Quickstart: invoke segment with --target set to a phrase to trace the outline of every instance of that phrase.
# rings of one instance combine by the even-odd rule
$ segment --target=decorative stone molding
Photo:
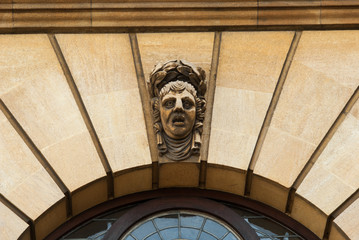
[[[342,1],[327,0],[301,1],[295,0],[283,1],[265,0],[255,1],[251,0],[239,1],[223,1],[219,2],[211,1],[182,1],[178,2],[170,1],[136,2],[138,1],[120,2],[93,1],[85,0],[77,1],[63,0],[59,3],[49,2],[40,3],[34,0],[7,2],[0,3],[0,28],[4,32],[21,28],[44,28],[82,28],[115,27],[128,28],[179,27],[183,28],[192,27],[251,27],[286,26],[306,28],[330,27],[334,25],[348,25],[359,24],[359,2],[354,0]]]

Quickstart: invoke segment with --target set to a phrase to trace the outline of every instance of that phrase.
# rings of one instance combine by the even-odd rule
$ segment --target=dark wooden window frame
[[[115,222],[105,236],[103,240],[117,240],[125,234],[130,227],[142,220],[154,214],[161,212],[173,210],[183,210],[181,209],[197,211],[209,214],[218,218],[230,225],[244,240],[260,240],[253,228],[241,217],[231,209],[228,207],[215,201],[204,198],[192,197],[166,197],[164,198],[154,199],[138,205],[128,211]]]
[[[257,201],[233,194],[221,192],[220,191],[186,188],[172,188],[170,189],[162,189],[138,193],[133,194],[111,200],[100,204],[70,219],[46,237],[45,240],[53,240],[58,239],[65,234],[91,219],[112,210],[132,204],[137,204],[156,199],[172,198],[175,199],[186,199],[195,198],[203,200],[207,199],[229,203],[244,208],[257,212],[274,220],[295,232],[307,240],[319,240],[321,239],[303,225],[279,210],[273,208]],[[171,209],[174,209],[173,204]]]

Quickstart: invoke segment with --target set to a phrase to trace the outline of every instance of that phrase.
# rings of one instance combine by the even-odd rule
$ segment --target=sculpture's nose
[[[177,98],[176,101],[174,111],[184,111],[182,101],[180,98]]]

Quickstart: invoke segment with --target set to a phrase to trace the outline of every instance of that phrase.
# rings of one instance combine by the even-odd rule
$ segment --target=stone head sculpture
[[[148,85],[149,92],[152,99],[152,107],[154,119],[154,127],[157,138],[157,144],[160,154],[165,156],[172,160],[178,161],[187,159],[192,155],[198,154],[201,146],[201,137],[206,103],[204,96],[206,89],[206,78],[204,70],[190,63],[183,60],[170,61],[164,64],[158,64],[151,73]]]

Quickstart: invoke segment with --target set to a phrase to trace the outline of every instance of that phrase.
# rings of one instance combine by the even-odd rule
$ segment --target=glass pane
[[[202,226],[204,218],[200,216],[193,215],[187,214],[181,214],[180,220],[181,224],[181,226],[186,227],[191,227],[200,229]]]
[[[287,236],[285,237],[278,237],[275,239],[286,240],[301,240],[303,239],[297,236]]]
[[[145,239],[146,240],[161,240],[161,239],[157,233],[155,234],[150,236]]]
[[[167,229],[160,231],[161,236],[166,240],[169,239],[174,239],[179,238],[178,233],[178,228],[171,228]]]
[[[204,232],[202,232],[200,236],[199,240],[217,240],[217,239],[210,235]]]
[[[135,240],[133,237],[129,236],[128,236],[124,239],[127,240]]]
[[[217,237],[218,238],[220,238],[224,236],[228,231],[225,227],[214,221],[209,219],[207,219],[207,220],[204,227],[204,231],[211,233]]]
[[[104,237],[106,232],[101,232],[103,233],[92,235],[94,236],[91,236],[87,239],[92,240],[102,240]]]
[[[156,232],[155,228],[152,223],[151,221],[147,221],[147,222],[141,225],[136,229],[132,232],[132,235],[138,239],[142,239],[146,236],[147,236],[152,233]]]
[[[297,235],[295,234],[286,228],[271,220],[266,218],[248,218],[247,221],[252,227],[259,230],[264,233],[269,235],[270,236],[276,236],[276,235],[280,236]]]
[[[267,235],[259,231],[256,231],[257,235],[261,237],[266,237]]]
[[[237,236],[236,238],[232,233],[230,233],[222,240],[238,240]]]
[[[199,233],[199,230],[188,228],[181,228],[181,238],[186,239],[196,239]]]
[[[162,229],[170,227],[178,227],[178,214],[170,214],[172,215],[168,215],[160,217],[154,219],[156,225],[158,229],[162,230]]]
[[[87,238],[94,235],[104,231],[108,230],[111,225],[114,222],[110,221],[92,221],[81,228],[66,236],[64,239],[70,239],[83,238]]]

